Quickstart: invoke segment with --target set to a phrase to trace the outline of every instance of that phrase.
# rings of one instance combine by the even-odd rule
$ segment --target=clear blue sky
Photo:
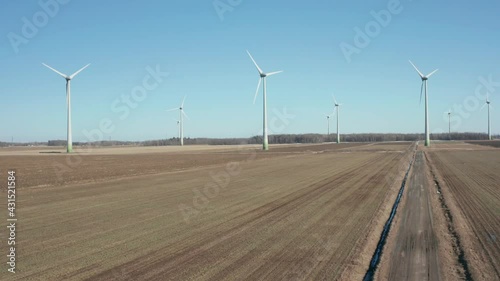
[[[268,102],[270,119],[274,117],[273,108],[295,115],[285,127],[278,123],[274,128],[281,133],[326,133],[326,119],[323,114],[333,111],[332,93],[341,103],[341,133],[383,132],[424,132],[424,105],[419,105],[420,79],[409,63],[409,58],[425,73],[440,68],[429,81],[429,102],[431,131],[447,130],[448,125],[443,113],[455,105],[465,107],[461,117],[456,113],[452,124],[454,131],[487,132],[487,113],[478,109],[484,102],[475,96],[476,87],[483,96],[487,88],[481,88],[480,76],[495,81],[491,89],[493,133],[500,134],[500,40],[499,1],[417,1],[401,0],[396,10],[393,6],[390,22],[373,25],[374,17],[370,11],[387,10],[395,1],[265,1],[261,0],[175,1],[60,1],[55,12],[45,12],[40,3],[59,3],[54,0],[37,1],[3,1],[1,12],[0,89],[2,109],[0,113],[0,141],[42,141],[66,138],[65,80],[43,66],[43,62],[69,75],[88,63],[92,64],[72,81],[73,141],[85,141],[84,130],[98,129],[100,120],[112,120],[113,132],[103,134],[103,139],[136,140],[165,138],[177,135],[176,123],[177,113],[164,110],[178,106],[186,94],[185,110],[191,119],[185,122],[185,135],[189,137],[246,137],[259,134],[262,126],[262,95],[252,104],[259,75],[244,50],[249,50],[264,71],[285,71],[268,79]],[[133,88],[141,85],[149,66],[154,68],[171,73],[125,116],[112,107],[113,102],[123,96],[130,96]],[[365,47],[355,43],[356,26],[365,32],[366,26],[374,28]],[[359,49],[347,60],[340,46],[343,42]],[[217,11],[213,4],[234,6],[224,12]],[[34,32],[25,26],[27,21],[38,29]],[[335,130],[333,118],[331,130]]]

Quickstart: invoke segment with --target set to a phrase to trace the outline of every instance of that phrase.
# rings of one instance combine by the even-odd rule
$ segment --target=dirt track
[[[414,164],[408,181],[406,185],[405,198],[405,204],[401,206],[399,226],[394,243],[394,248],[387,252],[391,260],[388,270],[388,280],[416,280],[420,281],[431,280],[440,280],[440,273],[438,257],[437,237],[434,229],[430,198],[429,194],[430,190],[430,181],[427,175],[427,165],[422,151],[417,151]]]
[[[500,182],[500,150],[491,147],[457,142],[443,142],[427,148],[421,147],[407,183],[403,199],[394,222],[385,251],[377,276],[379,280],[500,280],[500,243],[496,238],[500,230],[500,191],[498,183]]]
[[[341,278],[345,280],[361,279],[367,264],[352,268],[366,248],[374,247],[366,236],[383,223],[378,217],[387,198],[398,193],[387,174],[399,175],[398,164],[405,154],[399,151],[406,149],[407,143],[386,147],[379,153],[352,150],[347,152],[319,149],[313,152],[266,154],[265,158],[249,158],[254,154],[237,154],[246,158],[227,166],[227,160],[193,169],[118,179],[105,179],[101,182],[71,183],[63,186],[51,185],[44,188],[23,188],[19,193],[19,268],[13,280],[121,280],[127,278],[138,280],[232,280],[244,278],[274,280],[329,280]],[[92,170],[82,169],[77,172],[89,176]],[[116,169],[128,168],[128,163],[123,162]],[[201,154],[196,159],[213,157]],[[5,215],[3,206],[0,216]]]

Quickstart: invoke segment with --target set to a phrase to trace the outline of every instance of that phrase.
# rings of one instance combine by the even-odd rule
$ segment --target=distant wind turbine
[[[330,121],[331,113],[330,115],[326,115],[325,113],[325,115],[327,119],[327,136],[331,135],[330,134]]]
[[[180,140],[181,136],[180,121],[175,119],[173,120],[176,121],[178,132],[178,137]]]
[[[70,81],[78,74],[90,65],[91,64],[88,64],[69,76],[60,72],[44,63],[41,63],[45,66],[60,75],[64,78],[66,79],[66,91],[67,113],[67,152],[70,153],[73,151],[72,146],[72,140],[71,119],[71,106],[70,85]]]
[[[449,109],[448,112],[445,112],[448,114],[449,124],[449,140],[451,140],[451,109]]]
[[[487,94],[486,101],[481,108],[481,111],[486,105],[488,108],[488,139],[491,140],[492,140],[491,132],[491,128],[490,111],[490,105],[489,96],[487,92]]]
[[[179,111],[180,118],[178,122],[177,120],[179,127],[179,132],[180,146],[183,146],[183,114],[189,121],[189,118],[185,112],[184,111],[184,102],[186,98],[186,95],[183,99],[181,104],[179,108],[173,108],[166,111],[180,110]]]
[[[437,69],[433,71],[427,75],[423,75],[414,64],[410,61],[409,60],[410,63],[415,69],[418,73],[422,81],[421,87],[420,100],[420,104],[422,100],[422,93],[424,90],[424,86],[425,88],[425,146],[430,146],[429,126],[428,109],[428,100],[427,85],[427,81],[429,77],[435,73],[438,69]]]
[[[337,115],[337,143],[340,143],[340,139],[339,124],[339,112],[340,106],[343,104],[339,104],[336,100],[334,96],[333,95],[334,103],[334,112],[336,109]]]
[[[263,83],[263,150],[268,150],[268,141],[267,120],[267,108],[266,87],[266,77],[283,72],[284,71],[279,71],[267,73],[264,73],[261,69],[257,64],[247,49],[247,52],[256,67],[258,71],[260,76],[256,92],[254,98],[254,104],[257,97],[261,82]]]

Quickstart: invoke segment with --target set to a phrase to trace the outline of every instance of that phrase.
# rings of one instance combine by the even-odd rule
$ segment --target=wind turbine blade
[[[335,105],[337,105],[338,104],[334,95],[332,93],[332,97],[334,101]]]
[[[489,102],[489,92],[487,92],[486,102]]]
[[[422,79],[423,77],[424,79],[424,76],[418,69],[411,61],[410,59],[409,61],[410,63],[418,73]]]
[[[482,107],[479,109],[481,110],[485,109],[484,108],[487,104],[488,103],[484,103]]]
[[[186,113],[183,111],[185,110],[181,110],[182,113],[189,121],[190,119]]]
[[[262,82],[262,78],[259,78],[259,80],[256,91],[253,102],[253,104],[255,104],[256,98],[257,98],[261,83]]]
[[[173,108],[171,109],[166,110],[167,112],[177,110],[180,108]]]
[[[44,63],[42,63],[43,65],[55,72],[60,75],[64,78],[67,78],[67,75],[64,74],[55,69]]]
[[[187,96],[188,95],[185,95],[182,101],[181,106],[182,107],[184,107],[184,103]]]
[[[437,69],[431,72],[431,73],[426,76],[428,78],[436,72],[439,70]]]
[[[88,64],[77,71],[68,77],[71,79],[73,78],[82,71],[90,65],[90,63]]]
[[[257,64],[256,62],[251,55],[247,49],[247,52],[254,64],[259,72],[259,74],[263,74],[263,72]]]
[[[420,98],[420,102],[419,105],[421,105],[422,101],[422,97],[423,91],[424,81],[422,81],[421,88]]]
[[[283,72],[284,71],[277,71],[275,72],[267,73],[266,76],[269,76]]]

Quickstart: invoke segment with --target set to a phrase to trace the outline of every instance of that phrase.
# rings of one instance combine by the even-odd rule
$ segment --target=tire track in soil
[[[391,254],[391,261],[389,265],[389,280],[416,280],[420,281],[433,280],[440,280],[437,239],[434,231],[429,194],[430,187],[430,183],[426,175],[426,163],[422,151],[417,151],[409,180],[407,185],[406,196],[406,204],[404,204],[400,214],[399,229],[395,238],[395,247]]]

